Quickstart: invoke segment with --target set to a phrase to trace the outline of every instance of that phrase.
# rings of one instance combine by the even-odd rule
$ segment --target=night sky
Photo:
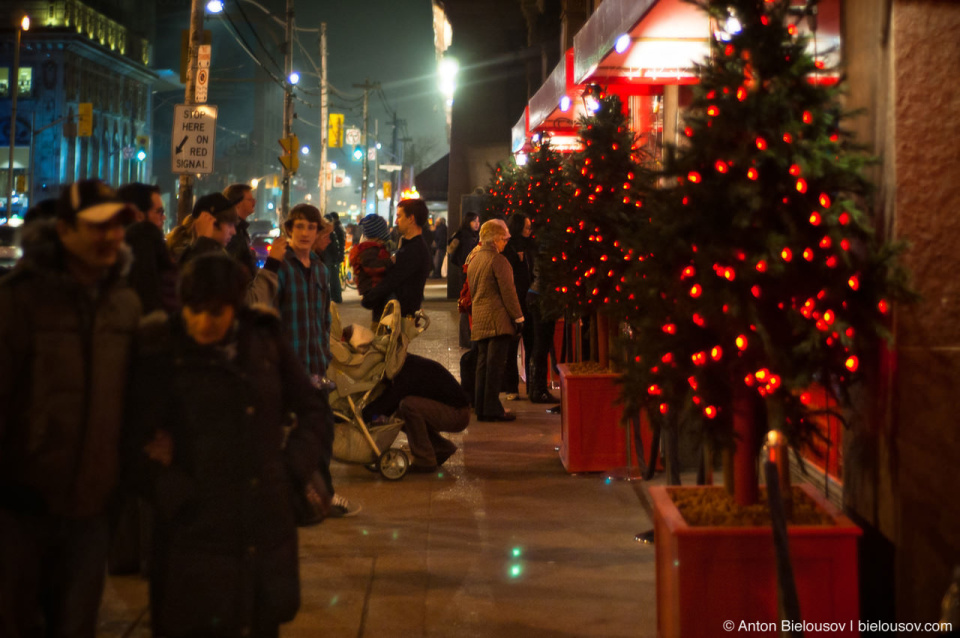
[[[441,98],[437,90],[436,64],[430,0],[365,0],[361,2],[308,2],[301,0],[294,6],[297,26],[314,28],[326,20],[328,39],[328,67],[331,84],[342,92],[357,97],[362,91],[352,86],[367,81],[380,83],[387,104],[406,124],[406,129],[401,129],[400,137],[410,137],[423,154],[424,167],[448,152]],[[371,90],[370,107],[370,128],[372,133],[375,120],[379,120],[379,137],[385,149],[390,149],[392,130],[390,115],[380,95]],[[331,95],[331,112],[344,112],[346,125],[362,126],[362,109],[359,102]],[[301,42],[318,61],[316,35],[300,33]],[[339,162],[335,152],[331,152],[330,159]],[[295,61],[301,53],[295,46]]]

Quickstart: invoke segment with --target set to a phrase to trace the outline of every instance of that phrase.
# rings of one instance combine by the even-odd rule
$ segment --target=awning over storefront
[[[665,84],[692,83],[696,81],[692,65],[709,53],[710,22],[706,14],[697,7],[681,0],[605,0],[574,38],[574,80],[580,84],[594,82],[607,85],[616,84]]]
[[[564,57],[537,92],[531,98],[529,104],[530,119],[529,124],[531,131],[544,130],[573,130],[575,122],[575,108],[583,90],[573,80],[574,53],[572,48],[566,52]]]
[[[414,177],[414,182],[417,190],[424,201],[441,201],[446,202],[448,198],[449,154],[446,154]]]
[[[604,0],[574,39],[574,60],[573,81],[577,84],[597,83],[609,86],[617,93],[627,92],[620,85],[639,85],[688,84],[697,82],[692,65],[708,56],[712,27],[707,14],[694,5],[682,0]],[[840,39],[839,0],[821,0],[818,6],[816,37],[810,42],[810,52],[827,68],[835,67],[839,59]],[[809,20],[804,19],[797,26],[800,32],[810,34]],[[835,81],[836,75],[827,74],[819,81]],[[794,0],[795,4],[802,6],[803,0]]]
[[[530,149],[529,140],[529,114],[530,110],[529,105],[524,108],[523,113],[518,121],[511,129],[511,152],[515,154],[517,153],[526,152]]]

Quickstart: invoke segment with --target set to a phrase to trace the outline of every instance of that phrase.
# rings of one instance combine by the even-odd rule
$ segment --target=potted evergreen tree
[[[558,204],[538,231],[544,294],[549,306],[563,309],[565,322],[584,322],[588,328],[589,356],[579,363],[561,365],[562,419],[561,459],[568,471],[603,471],[622,466],[626,456],[626,434],[620,426],[622,411],[617,399],[616,370],[611,369],[609,315],[620,298],[619,287],[633,257],[622,245],[619,238],[632,235],[647,222],[642,202],[653,185],[652,174],[644,166],[620,98],[594,86],[587,93],[593,112],[579,121],[581,149],[570,156],[565,165],[566,200]]]
[[[625,243],[642,257],[624,277],[622,315],[630,334],[623,390],[626,409],[645,407],[664,418],[667,426],[698,427],[714,448],[736,453],[735,471],[726,473],[725,487],[733,486],[737,511],[747,511],[758,501],[757,455],[767,430],[773,429],[798,446],[811,434],[816,410],[805,401],[804,389],[817,382],[842,406],[848,405],[847,391],[877,347],[892,302],[910,298],[895,246],[880,239],[864,206],[871,187],[862,170],[870,160],[843,130],[838,87],[817,80],[824,69],[807,52],[808,41],[796,26],[814,11],[815,3],[795,9],[789,0],[731,0],[699,3],[719,27],[712,56],[697,67],[701,78],[683,128],[685,143],[668,154],[662,178],[670,185],[648,201],[649,228]],[[658,620],[661,636],[719,635],[723,619],[778,622],[771,530],[750,524],[733,531],[724,525],[693,526],[690,519],[723,494],[722,488],[652,488],[657,546]],[[857,617],[856,527],[814,494],[781,486],[796,512],[812,510],[826,516],[827,525],[798,524],[790,527],[790,544],[804,619],[848,623],[833,635],[857,635],[848,620]],[[694,492],[690,506],[682,489]]]

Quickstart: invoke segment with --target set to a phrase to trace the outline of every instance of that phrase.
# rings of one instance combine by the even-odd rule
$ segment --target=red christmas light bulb
[[[784,247],[781,252],[781,257],[784,261],[789,262],[791,261],[793,256],[792,251],[789,247]]]
[[[758,171],[754,168],[752,167],[748,169],[747,173],[747,177],[752,180],[757,180],[759,176]]]
[[[784,133],[782,138],[784,142],[788,144],[792,143],[793,139],[792,135],[789,133]]]
[[[801,193],[805,193],[807,189],[807,184],[805,179],[799,178],[796,183],[796,190]]]
[[[851,289],[855,291],[859,289],[859,279],[858,274],[854,274],[849,278],[847,283]]]
[[[854,355],[847,358],[844,364],[847,369],[851,372],[856,372],[859,366],[859,362],[858,358]]]
[[[767,264],[765,260],[762,260],[758,261],[755,267],[758,272],[763,273],[767,271]]]
[[[766,140],[762,137],[758,136],[755,141],[756,147],[760,150],[766,150],[767,146],[767,144]]]
[[[825,193],[821,193],[819,197],[819,204],[825,208],[829,208],[831,205],[831,200],[829,196]]]
[[[810,213],[809,222],[810,224],[816,226],[820,225],[822,218],[818,212],[815,211]]]
[[[718,115],[719,113],[719,108],[714,105],[712,105],[707,108],[706,112],[708,116],[714,117]]]
[[[703,412],[706,417],[710,419],[714,419],[717,415],[717,408],[711,405],[704,408]]]
[[[796,164],[792,164],[789,168],[788,171],[790,175],[794,176],[798,176],[801,174],[801,170],[800,166]]]
[[[701,175],[695,171],[689,172],[687,177],[690,182],[696,184],[702,181]]]
[[[849,213],[845,211],[839,216],[838,220],[841,225],[845,225],[849,224],[850,220],[850,215]]]
[[[805,124],[812,124],[813,120],[812,114],[808,111],[804,111],[802,115],[802,119]],[[796,32],[796,28],[791,25],[793,27],[793,31],[792,35]]]
[[[881,299],[878,304],[878,309],[881,314],[886,314],[889,310],[889,305],[887,301],[883,299]]]
[[[712,348],[710,354],[711,358],[716,361],[722,358],[723,351],[721,347],[718,345]]]
[[[738,349],[742,351],[748,347],[748,340],[746,336],[741,334],[737,336],[735,342]]]
[[[693,298],[697,298],[701,296],[702,292],[702,288],[699,284],[695,284],[690,288],[689,295]]]
[[[717,160],[715,164],[715,170],[720,173],[723,174],[728,171],[728,167],[726,163],[721,160]]]
[[[665,415],[667,414],[669,410],[669,406],[665,403],[661,403],[659,406],[659,410],[661,414]]]

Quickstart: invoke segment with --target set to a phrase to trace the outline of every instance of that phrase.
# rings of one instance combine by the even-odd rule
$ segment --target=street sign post
[[[171,153],[172,161],[172,173],[209,174],[213,172],[214,166],[217,107],[210,105],[187,105],[181,104],[175,106]]]
[[[362,137],[362,133],[360,129],[356,128],[348,128],[346,131],[346,144],[349,146],[355,146],[361,144]]]
[[[211,55],[211,44],[203,44],[198,47],[198,57],[197,61],[198,67],[195,85],[195,102],[200,104],[207,103]]]
[[[206,103],[208,95],[209,69],[203,68],[199,68],[196,75],[195,92],[195,100],[198,104],[202,104]]]

